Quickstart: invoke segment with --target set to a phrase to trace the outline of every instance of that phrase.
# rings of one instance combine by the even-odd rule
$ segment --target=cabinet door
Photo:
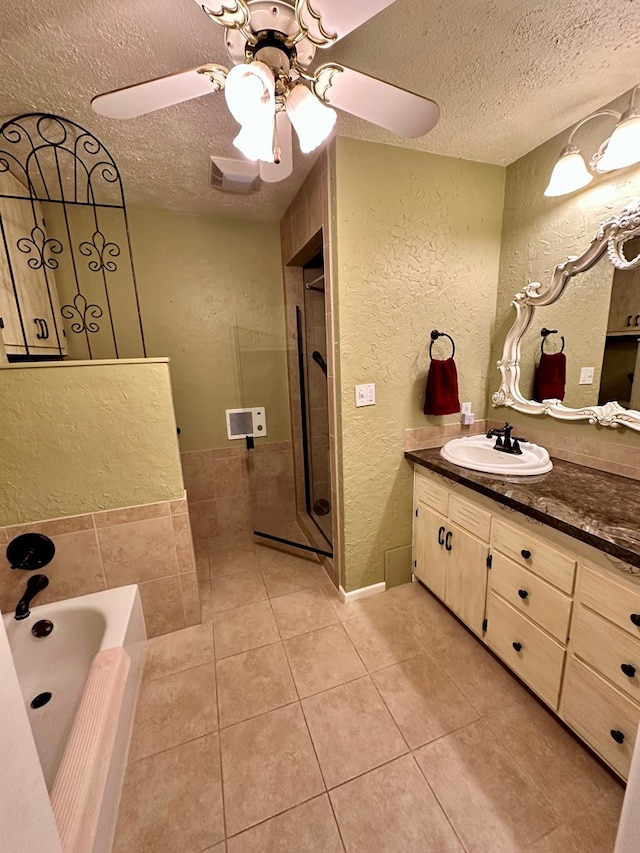
[[[444,550],[444,543],[448,523],[446,519],[418,501],[414,529],[415,553],[416,564],[414,571],[417,577],[432,591],[440,598],[444,600],[445,596],[445,567],[449,553]]]
[[[25,337],[29,348],[43,354],[49,351],[58,351],[58,338],[54,315],[60,313],[53,272],[42,263],[42,251],[45,259],[50,255],[41,207],[37,202],[32,203],[28,198],[1,198],[0,203],[0,301],[4,325],[3,338],[9,352],[24,352]],[[11,175],[4,174],[2,184],[2,190],[20,196],[27,191]],[[16,304],[16,294],[19,305],[19,312]]]
[[[445,536],[445,602],[477,635],[482,636],[482,626],[484,618],[486,598],[488,546],[454,524],[448,521]]]

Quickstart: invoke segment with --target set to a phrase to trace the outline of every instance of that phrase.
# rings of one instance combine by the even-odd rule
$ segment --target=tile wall
[[[11,570],[5,554],[7,544],[15,537],[23,533],[36,532],[49,536],[55,544],[56,552],[53,561],[41,571],[49,577],[49,586],[37,596],[36,604],[42,604],[135,583],[139,585],[148,636],[155,636],[200,623],[201,616],[188,508],[186,497],[179,500],[155,503],[0,528],[0,611],[11,614],[24,592],[30,572]]]
[[[283,535],[289,531],[296,518],[292,446],[290,441],[259,444],[249,452],[241,441],[231,448],[187,452],[182,455],[183,475],[188,497],[192,532],[195,542],[208,540],[208,548],[222,549],[234,546],[250,540],[252,531],[258,529],[277,535]]]

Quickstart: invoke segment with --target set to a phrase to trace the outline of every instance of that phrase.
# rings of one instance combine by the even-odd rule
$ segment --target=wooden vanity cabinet
[[[0,332],[7,354],[20,355],[31,354],[41,356],[66,354],[66,346],[59,319],[60,309],[53,270],[43,263],[39,253],[43,240],[47,239],[43,214],[40,204],[30,201],[23,186],[9,172],[0,173],[0,192],[21,198],[0,198]],[[51,258],[50,250],[44,248],[44,259]],[[34,241],[30,252],[29,243],[33,236]],[[37,233],[33,233],[34,228],[40,229]]]
[[[614,770],[626,780],[640,718],[640,581],[611,567],[609,558],[589,546],[528,518],[425,469],[415,465],[414,484],[414,574],[438,597]]]
[[[414,573],[431,590],[478,635],[482,635],[485,610],[486,582],[490,520],[489,514],[436,487],[430,490],[426,480],[417,479],[415,493],[414,528]]]

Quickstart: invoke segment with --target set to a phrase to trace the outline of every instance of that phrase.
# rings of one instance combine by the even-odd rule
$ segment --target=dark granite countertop
[[[640,482],[635,480],[553,458],[553,470],[546,474],[528,477],[506,477],[481,473],[460,467],[446,461],[440,455],[439,448],[405,452],[405,458],[571,536],[636,567],[640,567]]]

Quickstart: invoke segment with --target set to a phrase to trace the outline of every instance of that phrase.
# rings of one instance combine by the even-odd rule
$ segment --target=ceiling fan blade
[[[335,64],[326,64],[317,69],[312,85],[313,92],[324,102],[388,130],[400,136],[411,138],[422,136],[431,130],[439,120],[440,110],[438,104],[431,100],[349,68]]]
[[[260,176],[263,181],[270,183],[280,182],[292,174],[293,166],[292,127],[289,119],[284,111],[276,113],[276,136],[280,149],[280,163],[273,163],[259,162]]]
[[[329,47],[395,2],[395,0],[297,0],[297,10],[298,20],[303,31],[307,29],[313,43],[320,47]]]
[[[93,98],[91,102],[94,111],[109,118],[120,119],[129,119],[185,101],[218,91],[222,89],[228,72],[223,66],[210,64],[171,75],[154,79],[99,95]]]

